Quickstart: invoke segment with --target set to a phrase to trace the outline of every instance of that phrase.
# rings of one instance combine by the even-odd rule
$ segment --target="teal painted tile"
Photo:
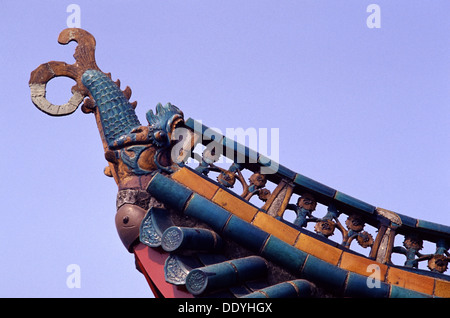
[[[282,165],[279,165],[278,172],[280,174],[287,178],[294,180],[297,174],[297,173],[290,169]]]
[[[432,298],[432,296],[415,291],[401,287],[395,285],[391,285],[391,291],[389,297],[392,298]]]
[[[185,121],[185,125],[190,128],[195,132],[200,133],[198,134],[203,134],[204,129],[206,129],[204,125],[197,121],[191,118],[189,118]]]
[[[292,246],[271,235],[268,239],[260,255],[284,267],[293,273],[296,274],[300,273],[302,267],[305,261],[308,254],[304,252],[299,250]]]
[[[192,118],[187,118],[189,119],[185,120],[185,125],[188,126],[188,127],[193,129],[193,127],[195,120]]]
[[[197,268],[192,270],[187,274],[186,279],[186,283],[185,285],[188,291],[189,292],[194,295],[199,295],[203,293],[208,290],[213,291],[216,289],[221,289],[237,283],[238,281],[238,277],[234,268],[228,261],[223,263],[215,264],[204,267]]]
[[[202,124],[202,123],[191,118],[189,118],[189,119],[185,121],[185,125],[203,136],[202,138],[202,142],[203,144],[207,144],[212,140],[220,141],[223,137],[223,135],[207,126]]]
[[[272,174],[276,173],[281,175],[282,176],[291,180],[295,180],[294,179],[297,173],[294,171],[265,156],[261,154],[260,154],[258,158],[258,163],[267,171],[262,173],[268,174]]]
[[[236,242],[240,244],[254,252],[259,253],[264,245],[264,244],[269,236],[269,234],[251,224],[246,222],[233,214],[222,231],[223,235],[230,238]],[[245,235],[242,234],[245,233]]]
[[[185,125],[193,130],[198,133],[203,134],[204,130],[206,130],[208,127],[197,121],[191,118],[189,118],[185,121]]]
[[[182,211],[187,201],[193,192],[187,188],[165,176],[159,173],[157,173],[152,179],[147,187],[147,191],[158,200],[174,208]]]
[[[206,266],[223,262],[227,261],[228,259],[225,255],[218,253],[198,253],[196,255],[200,261],[204,266]]]
[[[148,246],[153,247],[157,247],[161,246],[161,239],[165,230],[173,225],[172,221],[166,209],[152,207],[146,214],[140,225],[139,235],[140,241]]]
[[[224,151],[223,155],[233,160],[238,164],[253,163],[258,163],[258,156],[259,156],[258,152],[246,146],[241,144],[234,140],[226,137],[224,137],[222,141],[224,147]]]
[[[273,174],[277,173],[280,166],[281,165],[277,162],[261,154],[259,154],[258,159],[258,163],[261,167],[262,173],[267,174]]]
[[[246,257],[235,259],[220,263],[194,269],[186,277],[186,287],[189,292],[195,295],[201,294],[206,290],[212,291],[229,287],[247,280],[254,280],[263,277],[267,274],[267,264],[265,260],[258,256],[249,256]]]
[[[247,298],[258,299],[271,298],[264,293],[262,293],[267,291],[263,290],[260,290],[262,291],[256,291],[252,293],[245,295],[241,296],[241,298]]]
[[[208,251],[220,250],[223,246],[223,241],[219,235],[215,232],[207,229],[201,228],[182,227],[176,226],[172,226],[164,231],[161,238],[161,247],[167,252],[171,252],[187,250]]]
[[[244,296],[243,298],[307,298],[311,297],[314,289],[313,285],[309,282],[301,279],[281,283],[264,288],[250,294]]]
[[[268,298],[295,298],[298,296],[296,288],[291,284],[285,282],[275,285],[273,285],[264,289],[263,290],[265,294],[267,294]]]
[[[373,214],[376,208],[375,206],[371,205],[360,200],[350,196],[338,191],[336,191],[335,198],[338,201],[344,203],[357,209],[366,212]]]
[[[416,227],[417,223],[418,220],[414,218],[404,215],[397,213],[400,217],[402,222],[402,225],[408,226],[414,228]]]
[[[312,191],[317,192],[331,198],[333,198],[336,192],[336,190],[331,188],[303,175],[299,174],[297,174],[294,181],[297,185],[304,187]]]
[[[418,220],[418,222],[417,227],[420,228],[426,229],[432,231],[443,233],[450,234],[450,227],[444,225],[431,222],[422,220]]]
[[[259,154],[258,159],[258,163],[264,166],[270,166],[272,164],[272,160],[268,157],[261,154]],[[277,166],[280,164],[276,163]]]
[[[309,255],[304,265],[301,273],[301,277],[316,284],[320,285],[335,292],[340,293],[344,288],[344,284],[347,277],[348,271],[342,269],[313,256]]]
[[[360,298],[385,298],[389,296],[389,292],[390,288],[389,284],[380,281],[374,282],[372,278],[360,275],[355,273],[349,272],[349,274],[344,294],[345,297]]]
[[[231,213],[210,201],[201,196],[197,194],[194,194],[191,199],[190,199],[184,212],[186,216],[187,215],[195,218],[208,224],[214,231],[221,232],[224,226],[230,217]]]

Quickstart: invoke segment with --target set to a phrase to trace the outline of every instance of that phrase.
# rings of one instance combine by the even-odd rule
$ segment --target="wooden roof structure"
[[[450,227],[414,218],[362,201],[292,170],[190,118],[185,121],[183,112],[173,104],[157,105],[156,110],[147,112],[148,125],[142,125],[134,112],[136,102],[130,104],[131,88],[120,89],[120,81],[112,82],[110,74],[101,72],[95,61],[95,38],[85,30],[72,28],[62,31],[58,39],[60,43],[78,42],[74,65],[52,61],[41,65],[31,73],[29,84],[33,103],[42,111],[53,116],[69,115],[82,103],[82,112],[94,113],[108,164],[104,173],[114,179],[118,186],[116,224],[119,235],[127,250],[135,255],[137,268],[143,273],[156,297],[245,297],[249,298],[274,297],[376,297],[381,298],[414,297],[450,297],[450,277],[446,274],[449,258]],[[71,99],[65,105],[53,105],[45,97],[46,84],[55,76],[68,76],[76,81]],[[435,252],[421,254],[424,240],[435,244]],[[393,254],[403,254],[407,260],[402,266],[392,263]],[[215,163],[225,156],[232,162],[227,169]],[[292,222],[284,217],[287,209],[295,211],[296,219]],[[324,216],[313,215],[318,204],[327,210]],[[395,237],[403,237],[403,246],[396,246]],[[335,233],[341,233],[341,241],[329,239]],[[427,262],[428,270],[418,268],[419,262]],[[368,253],[362,253],[354,249],[356,243]],[[186,162],[191,158],[197,162],[193,165]],[[307,229],[308,223],[315,225],[313,230]],[[368,232],[365,227],[370,227],[376,231]]]

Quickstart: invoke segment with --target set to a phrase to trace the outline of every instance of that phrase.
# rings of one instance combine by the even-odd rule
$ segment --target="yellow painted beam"
[[[258,210],[257,208],[247,203],[242,199],[239,198],[223,189],[219,189],[216,193],[212,199],[212,201],[222,207],[226,210],[234,214],[240,218],[248,222],[251,222]]]
[[[187,187],[191,190],[196,192],[206,198],[211,200],[214,195],[219,187],[216,185],[204,179],[200,176],[194,172],[186,168],[182,168],[171,175],[171,178]]]
[[[330,245],[309,236],[305,234],[301,234],[295,245],[295,247],[307,253],[317,257],[321,259],[334,265],[337,265],[341,257],[343,251]]]
[[[450,282],[415,273],[379,263],[375,261],[365,257],[346,252],[338,248],[307,235],[292,227],[272,217],[235,195],[205,179],[189,169],[183,168],[171,175],[171,178],[187,187],[191,190],[220,206],[226,210],[247,222],[291,245],[300,250],[347,271],[369,277],[374,271],[367,271],[370,265],[375,264],[379,266],[380,270],[380,280],[387,283],[430,295],[434,295],[438,297],[450,297]]]
[[[414,273],[396,268],[390,266],[386,278],[387,283],[395,285],[427,294],[432,295],[434,288],[434,279],[430,277]]]
[[[279,221],[274,218],[263,212],[258,212],[252,223],[252,224],[266,232],[275,236],[285,242],[291,245],[294,245],[300,232],[294,228],[284,223]]]

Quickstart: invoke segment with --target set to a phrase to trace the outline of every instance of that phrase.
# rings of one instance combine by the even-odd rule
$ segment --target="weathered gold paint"
[[[190,170],[186,168],[182,168],[170,176],[172,179],[184,185],[190,189],[196,192],[207,199],[211,200],[219,187],[216,185],[203,179],[203,178]]]
[[[388,269],[387,265],[383,264],[367,258],[363,257],[350,253],[344,252],[340,264],[340,268],[365,276],[371,276],[375,278],[379,275],[379,280],[384,282],[386,275],[387,269]],[[379,273],[374,273],[370,266],[371,265],[377,265],[380,269]]]
[[[212,201],[245,221],[250,222],[254,217],[258,210],[257,208],[252,206],[246,202],[233,195],[229,193],[223,189],[219,189],[216,193],[212,199]]]
[[[386,282],[390,284],[398,285],[398,286],[413,290],[427,294],[432,294],[434,287],[434,279],[430,277],[417,274],[392,267],[390,267],[387,274]]]
[[[300,232],[292,227],[279,221],[263,212],[258,212],[255,217],[252,223],[254,225],[266,232],[271,234],[285,242],[293,246]]]
[[[307,253],[317,257],[321,259],[334,265],[337,265],[343,251],[330,245],[313,238],[307,235],[301,234],[299,238],[295,245],[295,247]]]

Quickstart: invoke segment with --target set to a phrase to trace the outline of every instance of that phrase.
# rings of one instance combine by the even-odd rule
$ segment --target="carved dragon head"
[[[158,147],[163,148],[170,146],[172,141],[172,135],[177,126],[184,122],[183,114],[182,111],[172,104],[168,103],[163,107],[161,103],[156,106],[156,114],[151,110],[148,111],[146,116],[148,122],[148,126],[139,126],[134,128],[128,133],[122,135],[113,142],[112,148],[116,149],[131,145],[146,144],[151,143]]]
[[[113,176],[119,185],[128,182],[130,178],[151,173],[156,170],[169,171],[173,163],[170,157],[170,148],[173,143],[172,136],[175,129],[184,123],[183,114],[177,107],[169,103],[164,106],[157,104],[155,113],[151,110],[146,114],[148,125],[142,126],[135,112],[136,102],[130,104],[131,90],[128,86],[122,91],[120,87],[120,81],[111,81],[111,75],[101,72],[95,61],[95,39],[91,34],[82,29],[70,28],[62,31],[58,39],[60,44],[66,44],[75,40],[78,44],[75,50],[75,63],[71,65],[61,62],[52,61],[42,64],[31,73],[29,84],[33,103],[42,111],[53,116],[63,116],[73,113],[83,101],[82,111],[86,113],[94,113],[103,142],[106,158],[110,165],[105,170],[106,175]],[[45,98],[47,83],[53,78],[58,76],[66,76],[75,80],[76,84],[72,89],[73,96],[65,105],[54,105]]]
[[[127,86],[124,90],[120,90],[120,81],[112,81],[110,74],[102,73],[95,61],[95,38],[85,30],[74,28],[70,28],[62,31],[57,39],[60,44],[67,44],[72,41],[78,42],[74,55],[75,63],[71,65],[64,62],[51,61],[40,65],[31,73],[29,83],[32,101],[38,109],[52,116],[63,116],[71,114],[82,104],[81,108],[84,113],[94,113],[102,141],[108,166],[104,170],[106,175],[114,178],[119,188],[118,199],[124,192],[138,194],[131,197],[126,196],[130,201],[117,206],[116,225],[120,237],[129,252],[139,236],[139,225],[147,211],[141,207],[150,205],[149,200],[150,195],[146,192],[146,186],[154,171],[171,172],[179,166],[172,160],[171,151],[175,142],[172,137],[176,128],[184,124],[183,113],[175,106],[169,103],[164,106],[157,104],[155,113],[151,110],[146,114],[148,125],[141,125],[135,112],[136,102],[130,103],[131,89]],[[57,76],[65,76],[75,80],[76,85],[71,88],[73,95],[65,105],[55,105],[46,100],[46,86],[49,81]]]

